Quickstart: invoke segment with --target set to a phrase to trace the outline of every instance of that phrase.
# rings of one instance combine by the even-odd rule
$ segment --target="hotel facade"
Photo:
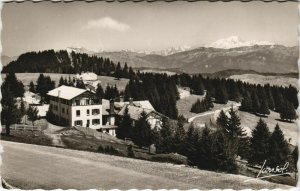
[[[93,93],[87,90],[73,87],[65,86],[61,86],[48,92],[49,99],[50,101],[49,110],[52,114],[55,120],[60,124],[68,127],[72,127],[76,126],[85,127],[93,129],[98,129],[102,128],[102,105],[101,98],[98,97]]]

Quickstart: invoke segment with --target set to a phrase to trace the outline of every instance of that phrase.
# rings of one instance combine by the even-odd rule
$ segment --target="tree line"
[[[141,100],[149,100],[153,106],[155,110],[171,118],[176,119],[178,116],[178,111],[176,107],[176,102],[179,98],[179,95],[175,81],[171,78],[164,74],[141,73],[137,73],[134,77],[130,79],[129,83],[126,85],[124,93],[124,100],[127,101],[131,98],[138,101]]]
[[[212,98],[209,92],[207,90],[204,98],[204,99],[200,101],[200,99],[197,99],[197,100],[192,106],[190,111],[194,113],[199,113],[207,111],[212,108],[214,107]]]
[[[290,169],[295,170],[298,157],[298,148],[296,147],[292,150],[290,150],[278,123],[271,134],[266,123],[260,118],[256,126],[252,132],[252,137],[248,137],[242,126],[236,110],[235,112],[232,107],[227,114],[222,110],[218,116],[215,129],[206,125],[204,129],[200,130],[191,124],[187,130],[184,129],[184,120],[181,116],[176,122],[163,117],[161,128],[153,128],[152,130],[150,125],[147,121],[146,113],[142,113],[139,119],[134,124],[127,110],[121,119],[117,131],[117,137],[121,139],[130,138],[138,147],[150,147],[153,143],[156,149],[156,153],[178,153],[187,157],[190,165],[203,169],[236,173],[238,169],[237,161],[238,156],[247,160],[249,164],[256,165],[262,165],[266,160],[266,166],[270,167],[283,166],[286,162],[290,162]]]
[[[297,97],[298,90],[292,86],[285,87],[279,86],[275,86],[255,84],[251,84],[240,81],[236,81],[231,79],[223,79],[215,78],[203,77],[199,74],[195,75],[181,74],[177,74],[172,77],[177,85],[190,88],[192,93],[199,95],[204,95],[204,90],[208,91],[213,98],[215,98],[216,103],[226,104],[229,100],[237,102],[241,102],[241,110],[253,113],[258,115],[265,116],[270,115],[270,110],[278,112],[283,120],[287,120],[290,121],[296,118],[295,108],[297,108],[299,103]],[[200,111],[204,110],[203,108],[199,109]]]
[[[3,67],[3,73],[7,73],[11,72],[16,73],[56,73],[75,74],[83,72],[93,72],[98,75],[109,76],[114,76],[118,78],[129,78],[134,73],[132,68],[128,67],[126,63],[122,69],[119,62],[117,65],[107,58],[98,57],[94,55],[90,56],[84,53],[76,53],[72,51],[70,54],[65,50],[56,51],[52,50],[46,50],[44,51],[32,52],[28,52],[23,54],[19,56],[17,60],[11,62],[7,65]]]

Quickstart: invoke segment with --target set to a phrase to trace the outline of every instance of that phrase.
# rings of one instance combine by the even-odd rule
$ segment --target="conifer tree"
[[[147,114],[144,112],[142,112],[138,120],[137,120],[133,129],[133,134],[132,139],[134,143],[140,147],[149,147],[151,144],[151,127],[147,120]]]
[[[228,94],[226,89],[224,85],[222,84],[216,89],[218,89],[215,94],[215,98],[217,102],[223,104],[227,104],[228,100]]]
[[[206,91],[206,94],[204,100],[208,108],[209,110],[209,108],[213,108],[214,107],[211,95],[212,94],[208,91]]]
[[[96,93],[97,97],[101,98],[102,100],[104,97],[104,92],[102,87],[99,83],[97,86]]]
[[[174,142],[174,148],[173,150],[178,153],[180,154],[184,154],[185,145],[184,144],[186,134],[183,126],[184,124],[184,123],[181,118],[179,121],[178,119],[177,127],[175,131],[174,139],[173,144]]]
[[[232,106],[229,111],[230,118],[229,116],[228,120],[227,124],[228,123],[227,127],[228,126],[229,133],[233,139],[234,136],[235,137],[242,137],[246,135],[245,130],[242,129],[240,119],[238,116],[236,110],[235,112]]]
[[[2,106],[1,117],[1,124],[5,125],[6,133],[6,135],[10,135],[10,127],[11,125],[19,122],[20,120],[20,112],[17,106],[16,101],[13,96],[12,92],[10,91],[9,86],[3,86],[1,87],[2,93],[2,97],[1,102]]]
[[[229,126],[228,122],[229,124],[228,120],[229,120],[227,116],[223,110],[221,110],[219,115],[216,121],[217,124],[223,131],[228,132],[229,132],[229,129],[228,124]]]
[[[5,80],[3,84],[2,83],[2,87],[4,87],[4,89],[10,89],[11,92],[13,97],[23,97],[24,93],[25,92],[23,83],[20,81],[18,81],[16,76],[15,73],[8,73],[5,78]]]
[[[119,127],[116,132],[116,134],[117,138],[122,139],[128,138],[132,138],[132,120],[128,112],[128,108],[126,108],[124,114],[121,119],[121,123],[120,121]]]
[[[252,105],[252,101],[250,97],[251,96],[246,95],[242,100],[240,109],[241,111],[252,112],[253,110]]]
[[[263,120],[260,118],[255,128],[252,132],[252,136],[250,140],[250,150],[249,163],[262,165],[264,162],[264,161],[268,159],[269,155],[269,142],[270,132],[268,127],[264,120]]]
[[[155,145],[158,153],[168,153],[172,152],[173,142],[173,133],[170,124],[169,120],[167,118],[163,118],[162,122],[162,126],[160,131],[161,141]]]
[[[237,171],[237,165],[235,161],[236,154],[234,150],[234,149],[231,148],[231,144],[229,142],[228,136],[226,136],[224,131],[219,130],[212,134],[210,141],[211,140],[210,145],[211,143],[210,151],[211,149],[210,157],[211,155],[210,160],[211,168],[214,170],[220,170],[233,173]]]
[[[261,105],[261,104],[258,97],[256,92],[254,91],[253,91],[251,96],[252,102],[252,106],[253,112],[258,113],[259,113]]]
[[[58,86],[61,87],[59,86],[66,85],[65,82],[64,78],[61,76],[59,82]]]
[[[269,166],[274,167],[278,166],[279,165],[284,165],[287,161],[289,153],[288,143],[287,142],[284,138],[283,132],[281,130],[278,124],[279,123],[277,123],[273,132],[270,137],[269,142],[269,157],[267,163]]]
[[[30,85],[29,90],[30,92],[35,93],[36,92],[34,83],[31,81],[29,87]]]
[[[265,115],[269,115],[270,113],[268,105],[268,102],[266,100],[262,100],[260,106],[259,113],[265,116]]]
[[[26,110],[25,103],[22,97],[21,101],[20,106],[19,112],[20,110],[20,118],[21,118],[26,114]]]
[[[193,124],[192,123],[188,130],[186,134],[185,142],[185,146],[184,155],[187,156],[190,161],[193,165],[196,165],[197,163],[198,158],[197,156],[197,152],[199,141],[199,134],[198,130],[195,129]]]
[[[296,119],[297,115],[296,117],[296,112],[292,103],[290,103],[287,99],[281,109],[280,114],[280,118],[283,120],[287,120],[291,122],[292,120]]]

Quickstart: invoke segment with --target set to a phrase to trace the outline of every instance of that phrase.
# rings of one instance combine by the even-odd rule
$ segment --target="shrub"
[[[134,153],[132,145],[129,145],[127,148],[127,153],[128,157],[134,158],[135,157],[135,153]]]
[[[184,156],[176,153],[177,154],[173,153],[168,153],[170,154],[159,154],[153,155],[151,159],[154,161],[160,162],[164,162],[178,164],[182,164],[186,165],[188,164],[188,160],[187,157]]]

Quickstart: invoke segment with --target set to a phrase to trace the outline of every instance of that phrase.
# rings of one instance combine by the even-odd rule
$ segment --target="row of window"
[[[96,115],[100,114],[100,110],[98,109],[92,109],[92,115]],[[81,114],[81,111],[80,110],[76,110],[76,115],[78,118]],[[88,110],[86,112],[88,117],[90,114],[90,109],[86,109]]]
[[[92,105],[101,104],[100,101],[101,100],[95,99],[82,99],[80,100],[73,100],[72,106],[73,104],[73,106],[77,106]]]
[[[56,111],[58,111],[58,106],[57,105],[53,105],[51,103],[49,107],[51,107],[48,109],[52,110],[52,109]],[[65,113],[68,114],[68,109],[62,108],[61,107],[61,111],[64,115]]]
[[[76,120],[75,122],[74,120],[74,125],[77,126],[82,126],[83,122],[82,120]],[[100,123],[100,119],[92,119],[92,125],[99,125]],[[87,126],[89,126],[90,120],[87,120]]]

